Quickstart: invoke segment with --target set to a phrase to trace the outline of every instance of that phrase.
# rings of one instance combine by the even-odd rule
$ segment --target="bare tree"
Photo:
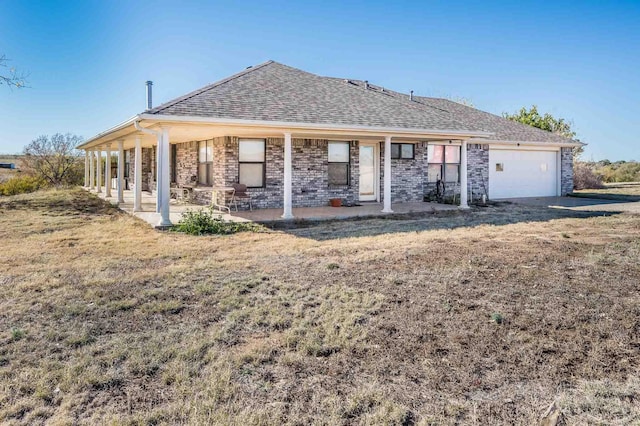
[[[68,133],[64,135],[57,133],[50,137],[46,136],[40,136],[27,145],[24,149],[24,154],[22,168],[28,171],[39,177],[49,184],[54,186],[69,185],[74,185],[79,183],[82,177],[82,163],[80,160],[79,152],[74,148],[84,139],[82,137]]]
[[[18,72],[15,68],[11,67],[7,64],[9,60],[5,55],[0,55],[0,85],[6,85],[10,87],[22,88],[26,86],[26,77],[27,77],[24,73]]]

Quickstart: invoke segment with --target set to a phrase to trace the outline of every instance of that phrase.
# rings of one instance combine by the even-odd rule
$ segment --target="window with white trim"
[[[213,185],[213,140],[208,140],[204,141],[199,141],[198,154],[198,183],[202,185],[211,186]]]
[[[328,146],[328,182],[330,186],[342,186],[349,185],[350,167],[350,142],[329,141]]]
[[[238,183],[247,185],[248,188],[260,188],[265,187],[265,169],[266,147],[266,141],[263,139],[239,139],[239,172]]]
[[[436,182],[442,180],[447,183],[458,183],[460,176],[460,162],[461,150],[460,146],[450,145],[428,145],[428,182]]]

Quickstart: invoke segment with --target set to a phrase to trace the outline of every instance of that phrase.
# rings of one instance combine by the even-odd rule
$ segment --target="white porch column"
[[[142,159],[141,140],[139,135],[137,135],[135,141],[134,164],[134,206],[133,211],[136,212],[142,211],[141,204],[142,171]]]
[[[106,150],[105,173],[105,197],[111,197],[111,153],[110,144],[106,144]]]
[[[468,178],[467,155],[467,141],[463,139],[461,148],[460,181],[461,192],[460,199],[460,209],[468,209]]]
[[[124,141],[120,139],[117,143],[118,149],[117,174],[117,203],[119,204],[124,203],[123,193],[124,187],[124,154],[123,145]]]
[[[96,152],[95,150],[96,156],[96,184],[97,188],[96,192],[100,193],[102,192],[101,185],[101,181],[102,173],[101,168],[102,152],[101,150],[97,150]]]
[[[85,150],[85,157],[84,178],[84,187],[88,188],[90,184],[90,171],[89,152],[91,151]]]
[[[89,166],[89,190],[93,190],[95,186],[95,180],[94,159],[94,154],[92,150],[88,150]]]
[[[385,136],[384,161],[384,183],[383,187],[384,191],[383,198],[383,213],[393,213],[391,206],[391,136]]]
[[[282,218],[286,219],[290,219],[294,218],[292,211],[292,140],[291,133],[285,133],[284,138],[284,208]]]
[[[157,179],[158,187],[158,192],[160,195],[160,206],[161,220],[158,226],[165,227],[172,225],[170,218],[170,172],[169,161],[170,151],[169,128],[165,127],[162,127],[162,132],[160,137],[158,150],[161,155],[159,155],[161,161],[159,162],[158,166],[159,173]]]
[[[156,212],[159,213],[161,212],[162,200],[162,184],[161,177],[163,173],[162,149],[161,148],[163,135],[161,131],[157,136],[156,155]]]

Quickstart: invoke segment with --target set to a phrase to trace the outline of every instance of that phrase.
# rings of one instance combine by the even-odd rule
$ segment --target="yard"
[[[640,216],[500,205],[462,213],[457,211],[381,219],[327,222],[220,237],[197,237],[154,230],[81,190],[63,190],[0,198],[0,409],[0,422],[8,424],[371,424],[536,424],[555,399],[568,424],[640,423]]]

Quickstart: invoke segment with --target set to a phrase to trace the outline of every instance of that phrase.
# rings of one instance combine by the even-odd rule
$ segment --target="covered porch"
[[[305,207],[293,208],[292,212],[296,220],[320,221],[324,220],[349,219],[363,217],[374,217],[383,215],[382,210],[384,204],[375,202],[367,202],[351,207],[333,207],[329,206],[317,207]],[[123,201],[117,204],[120,209],[158,228],[162,218],[160,213],[156,212],[156,194],[142,191],[141,210],[134,210],[134,190],[123,190]],[[282,209],[260,209],[252,211],[219,212],[222,218],[227,221],[240,222],[250,222],[267,223],[288,220],[282,217]],[[439,211],[449,211],[456,210],[460,207],[454,205],[423,202],[411,202],[393,204],[395,214],[428,213]],[[171,199],[169,205],[169,216],[172,223],[178,223],[185,212],[210,208],[208,206],[184,202]],[[105,191],[98,193],[93,190],[102,199],[115,203],[116,199],[112,197],[107,197]]]
[[[431,203],[415,202],[392,203],[392,190],[395,178],[392,172],[392,143],[453,143],[460,147],[460,188],[467,188],[467,139],[487,136],[477,132],[435,131],[416,129],[399,129],[327,125],[312,125],[301,123],[250,122],[246,120],[228,120],[224,121],[189,117],[177,117],[142,114],[86,142],[78,148],[85,150],[85,187],[119,204],[122,209],[136,214],[155,226],[167,227],[179,220],[183,212],[190,208],[202,208],[198,205],[174,204],[171,198],[171,173],[170,158],[172,145],[183,144],[217,138],[262,138],[266,141],[279,140],[279,144],[270,146],[274,157],[271,167],[277,167],[278,179],[265,173],[264,179],[271,184],[264,192],[280,200],[278,209],[269,208],[223,216],[227,220],[245,220],[268,221],[274,220],[340,218],[456,208]],[[361,202],[355,207],[293,207],[296,200],[292,189],[295,184],[292,162],[294,139],[299,140],[329,140],[354,141],[358,144],[380,144],[379,177],[379,192],[374,202]],[[213,183],[216,187],[229,186],[229,182],[237,182],[238,170],[238,155],[213,164],[226,172],[221,183]],[[143,191],[143,147],[155,157],[155,167],[151,173],[154,183],[153,196]],[[128,188],[125,182],[125,149],[134,153]],[[460,191],[459,208],[468,208],[467,191]],[[115,179],[112,179],[112,154],[117,153]],[[102,182],[118,182],[114,189]],[[313,165],[308,165],[306,170],[313,170]],[[356,159],[354,169],[360,164]]]

